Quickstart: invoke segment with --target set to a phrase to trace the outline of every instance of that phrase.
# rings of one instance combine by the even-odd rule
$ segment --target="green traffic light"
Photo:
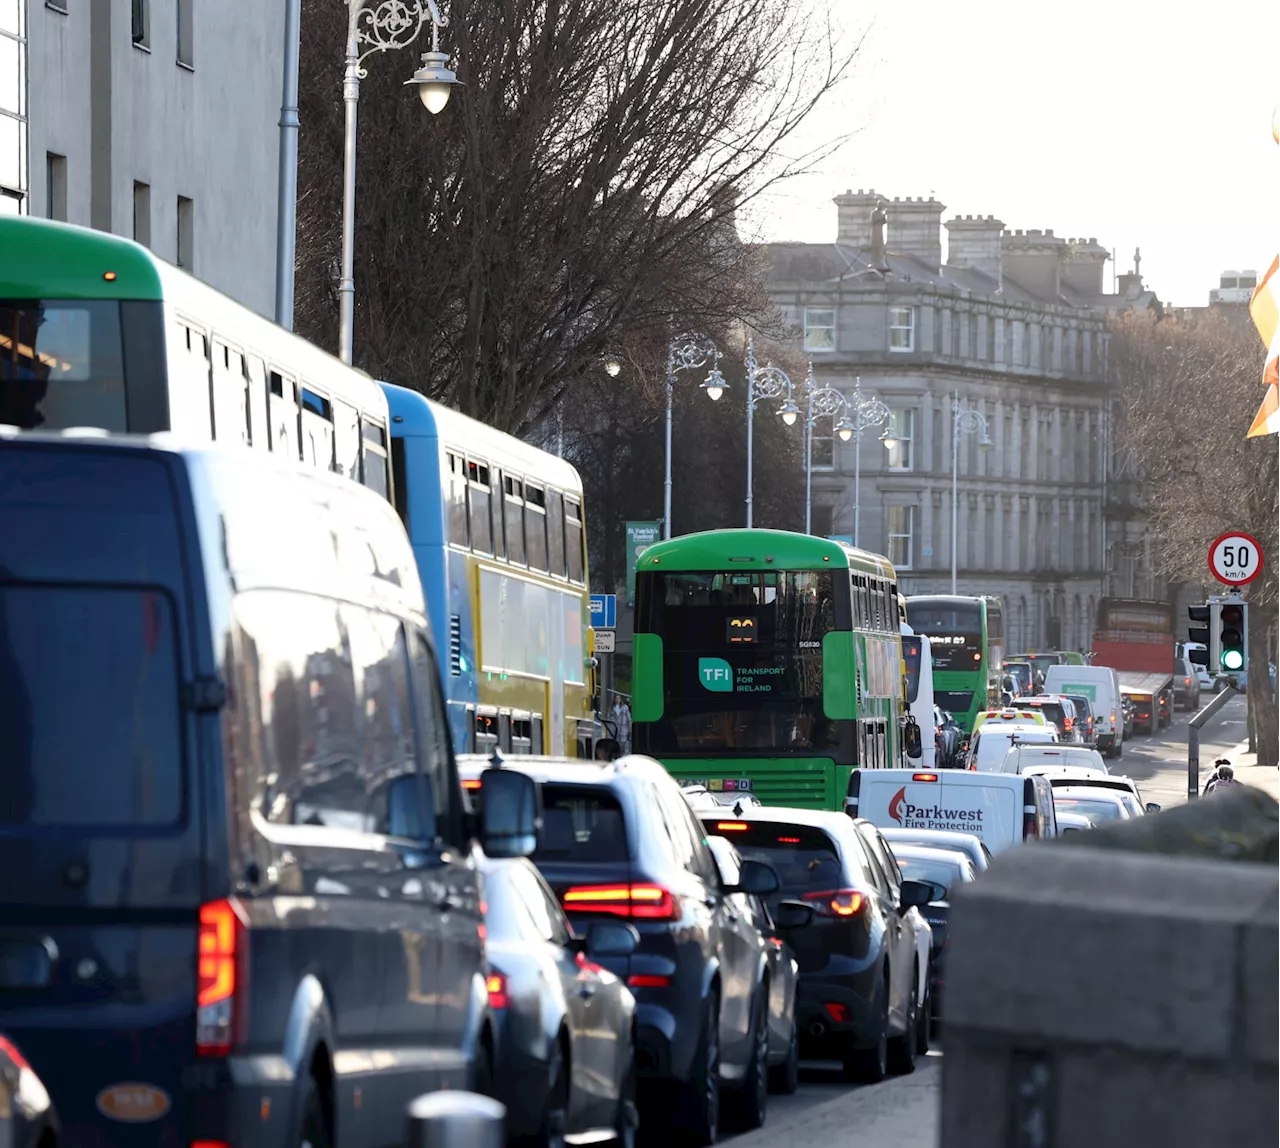
[[[1222,665],[1225,670],[1234,672],[1242,670],[1244,665],[1244,659],[1241,650],[1231,649],[1223,651],[1221,658]]]

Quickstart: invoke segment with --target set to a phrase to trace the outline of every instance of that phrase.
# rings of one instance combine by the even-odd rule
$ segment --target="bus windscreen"
[[[907,599],[907,621],[912,629],[929,637],[932,650],[932,662],[934,670],[982,670],[983,644],[981,607],[976,603],[956,603],[918,602]]]
[[[660,635],[663,643],[664,717],[645,729],[648,753],[762,752],[830,747],[838,744],[838,730],[823,711],[823,637],[835,628],[832,574],[828,571],[715,571],[642,574],[636,632]]]
[[[918,698],[920,675],[920,667],[922,644],[918,637],[903,635],[902,640],[903,655],[907,677],[907,698],[908,704],[914,703]]]

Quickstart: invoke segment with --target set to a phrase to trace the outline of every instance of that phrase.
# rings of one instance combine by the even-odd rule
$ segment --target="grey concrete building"
[[[60,219],[130,237],[266,315],[273,309],[278,143],[284,40],[284,4],[273,0],[0,0],[0,209]]]
[[[1004,600],[1008,647],[1088,648],[1098,598],[1115,590],[1107,572],[1116,561],[1138,560],[1124,521],[1107,518],[1107,314],[1119,308],[1160,306],[1134,271],[1113,295],[1102,290],[1108,252],[1093,239],[1063,239],[1048,231],[1009,231],[993,216],[947,220],[948,260],[942,260],[943,204],[933,199],[886,199],[869,190],[837,196],[837,232],[834,244],[771,244],[770,290],[776,302],[794,322],[819,382],[851,395],[855,386],[891,407],[894,447],[884,449],[876,431],[864,431],[860,451],[833,436],[830,419],[815,428],[814,533],[857,536],[861,547],[889,555],[908,594],[950,590],[954,400],[978,410],[986,420],[989,449],[980,449],[981,433],[958,435],[957,591],[998,595]],[[854,506],[855,459],[861,454],[861,508]]]

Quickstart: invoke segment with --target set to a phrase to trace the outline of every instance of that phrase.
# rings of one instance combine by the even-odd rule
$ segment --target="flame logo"
[[[904,785],[891,800],[888,807],[888,815],[901,825],[903,824],[902,817],[902,807],[905,803],[905,787]]]

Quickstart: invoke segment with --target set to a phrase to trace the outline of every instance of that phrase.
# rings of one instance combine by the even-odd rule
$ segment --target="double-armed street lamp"
[[[951,592],[954,596],[957,592],[958,491],[958,454],[961,435],[980,434],[979,447],[985,452],[994,446],[989,434],[989,425],[985,416],[975,408],[962,403],[957,392],[953,393],[952,490],[951,538]]]
[[[804,385],[806,402],[805,421],[805,471],[806,485],[805,508],[805,533],[812,533],[812,444],[814,427],[819,419],[840,416],[834,425],[835,432],[843,442],[855,439],[855,512],[854,545],[859,545],[860,525],[860,450],[861,432],[864,428],[884,424],[891,416],[889,408],[875,398],[862,398],[859,379],[852,400],[831,386],[817,387],[811,361]],[[794,425],[802,411],[790,392],[778,414],[788,426]],[[888,448],[897,441],[887,429],[879,438]]]
[[[793,385],[788,375],[781,369],[770,364],[760,367],[755,356],[753,340],[749,338],[744,362],[747,389],[747,463],[746,526],[749,530],[753,525],[753,417],[757,399],[777,399],[785,394],[790,395]]]
[[[667,352],[666,377],[665,458],[663,537],[668,540],[671,536],[672,494],[672,447],[673,397],[677,371],[698,369],[711,362],[712,368],[700,387],[712,401],[719,401],[728,385],[718,366],[721,353],[715,343],[708,336],[692,333],[685,333],[669,340]],[[606,361],[606,370],[610,370],[610,363]]]
[[[360,82],[367,74],[363,61],[377,53],[401,49],[411,45],[429,23],[432,31],[432,48],[421,56],[422,64],[405,85],[416,86],[421,102],[432,116],[444,109],[452,91],[461,82],[448,66],[449,56],[440,50],[439,31],[448,25],[448,17],[441,14],[435,0],[344,0],[349,11],[343,89],[345,116],[341,270],[339,285],[340,322],[339,349],[342,361],[351,364],[353,356],[354,282],[354,248],[357,112]]]

